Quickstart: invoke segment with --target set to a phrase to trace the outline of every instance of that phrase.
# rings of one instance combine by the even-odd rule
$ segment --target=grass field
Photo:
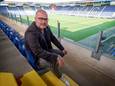
[[[49,25],[50,25],[53,32],[56,33],[57,33],[57,19],[60,22],[61,26],[61,36],[71,39],[75,41],[79,41],[92,35],[97,33],[97,32],[111,28],[115,26],[115,20],[113,19],[108,19],[94,18],[90,18],[82,17],[72,16],[62,15],[54,14],[50,14],[49,17]],[[27,19],[24,15],[22,18],[23,19],[23,23],[27,23],[26,19]],[[30,19],[29,20],[32,22],[34,18],[33,16],[29,16]]]

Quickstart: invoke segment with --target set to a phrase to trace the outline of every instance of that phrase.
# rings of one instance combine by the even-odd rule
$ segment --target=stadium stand
[[[80,6],[75,6],[77,7],[73,6],[75,7],[69,7],[71,8],[67,7],[69,8],[63,7],[59,10],[58,8],[56,12],[57,13],[62,14],[66,14],[67,15],[69,11],[70,16],[71,15],[83,16],[92,17],[98,17],[109,18],[113,17],[111,18],[115,17],[113,15],[115,11],[114,8],[115,10],[115,6],[82,6],[84,7]]]
[[[98,17],[107,18],[115,18],[114,14],[115,12],[115,6],[57,6],[57,8],[54,12],[58,14],[72,15],[77,16],[94,17]],[[29,9],[24,8],[26,7],[20,6],[13,7],[5,6],[0,6],[1,13],[6,15],[7,13],[19,15],[19,14],[22,15],[34,15],[34,14],[36,10],[37,9],[41,7],[31,6],[27,8]],[[45,9],[47,11],[49,12],[47,13],[51,13],[51,11],[52,11],[49,7],[45,6],[42,8]]]
[[[25,49],[23,40],[22,40],[23,38],[20,36],[20,34],[17,34],[17,32],[8,26],[7,24],[4,23],[4,22],[0,21],[0,27],[2,31],[4,31],[8,38],[9,37],[10,40],[11,40],[12,42],[14,42],[14,40],[17,40],[15,37],[17,37],[18,38],[18,41],[15,41],[15,43],[14,43],[19,51],[22,53],[23,56],[25,56],[26,58],[27,59],[26,62],[23,63],[21,63],[23,60],[19,61],[19,59],[18,58],[25,59],[23,57],[19,57],[17,56],[17,58],[15,56],[13,57],[11,56],[11,58],[8,58],[8,59],[7,58],[3,60],[0,60],[0,61],[2,61],[2,64],[0,64],[1,65],[0,69],[1,68],[0,71],[4,71],[3,68],[6,67],[7,71],[9,71],[15,75],[17,74],[16,79],[17,79],[17,83],[22,86],[47,86],[48,85],[48,86],[67,86],[65,85],[66,83],[61,81],[61,80],[57,78],[56,76],[53,74],[53,72],[50,71],[48,72],[48,70],[44,70],[44,69],[36,69],[37,68],[37,65],[36,66],[35,59],[33,59],[34,58],[33,56],[32,53],[26,53],[26,49]],[[12,60],[13,59],[13,61],[11,61],[12,62],[12,65],[10,65],[10,63],[8,62],[10,66],[6,67],[6,66],[2,67],[2,65],[4,65],[4,62],[6,63],[8,63],[4,61],[5,60],[7,59],[7,61],[9,61],[11,59]],[[71,79],[70,78],[66,78],[71,81],[71,85],[70,86],[78,86],[78,84],[77,84]],[[41,77],[39,76],[39,73],[41,73],[41,71],[43,76],[42,76],[43,80],[41,79]],[[21,67],[20,70],[19,69],[15,70],[16,68],[14,67],[18,66]],[[24,69],[21,69],[21,68],[26,67],[25,69],[26,72],[23,73]],[[10,71],[10,69],[13,66],[13,70]],[[17,63],[16,59],[18,59],[19,64]],[[31,64],[31,66],[28,64],[28,62]],[[26,56],[29,55],[29,58]],[[21,65],[24,65],[24,66],[21,66]],[[34,67],[35,70],[33,70]],[[31,66],[33,67],[32,69]],[[37,72],[34,71],[36,70]],[[11,34],[11,32],[13,33]],[[0,53],[0,55],[2,54]],[[16,63],[16,65],[14,65]],[[30,66],[29,68],[28,66]],[[66,77],[68,76],[66,75]],[[75,83],[75,85],[73,85]],[[15,51],[13,52],[14,53]],[[27,62],[28,59],[28,62]],[[25,66],[28,65],[28,66]],[[4,49],[4,47],[3,48]],[[16,55],[14,54],[14,55]],[[37,73],[37,72],[39,72]],[[44,73],[46,73],[44,74]],[[51,76],[53,76],[51,77]],[[21,81],[20,80],[21,79]],[[43,80],[45,80],[43,81]],[[46,84],[48,84],[46,85]],[[13,35],[12,35],[13,34]],[[15,43],[16,43],[16,44]],[[6,48],[7,49],[7,48]],[[11,51],[12,52],[12,51]],[[9,53],[9,52],[8,53]],[[17,67],[18,68],[18,67]],[[22,71],[22,72],[21,71]],[[20,74],[19,74],[20,73]],[[39,81],[39,82],[38,82]],[[45,82],[44,82],[45,81]],[[50,83],[50,84],[49,84]]]
[[[4,23],[5,22],[0,21],[0,48],[3,50],[0,53],[0,58],[1,56],[0,61],[0,86],[17,86],[17,83],[20,86],[20,85],[23,86],[47,86],[47,85],[42,79],[36,71],[35,73],[35,70],[29,65],[27,60],[23,57],[15,47],[8,38],[10,36],[7,36],[11,34],[7,33],[9,28],[10,30],[11,28],[9,26]],[[6,74],[5,72],[10,72],[10,74],[8,73]],[[19,49],[19,48],[17,45],[16,47]],[[8,81],[7,82],[7,83],[4,82]],[[14,78],[13,76],[14,73]],[[20,51],[22,51],[21,49]],[[16,82],[15,80],[16,78]],[[61,86],[60,84],[59,86]],[[9,83],[11,84],[8,84]]]

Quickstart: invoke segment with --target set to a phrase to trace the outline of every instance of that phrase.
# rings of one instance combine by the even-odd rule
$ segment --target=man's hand
[[[65,50],[61,51],[64,53],[65,56],[67,53],[67,51]]]
[[[63,67],[64,65],[64,59],[60,56],[58,56],[57,61],[57,65],[58,63],[59,67]]]

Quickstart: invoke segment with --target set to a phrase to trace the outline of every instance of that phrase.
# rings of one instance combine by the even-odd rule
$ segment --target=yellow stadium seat
[[[48,86],[67,86],[59,79],[50,71],[48,72],[43,75],[42,74],[42,79],[46,82]]]
[[[21,79],[22,84],[20,85],[23,86],[47,86],[43,80],[41,78],[36,71],[33,70],[25,74],[24,75]]]
[[[12,73],[10,73],[0,72],[0,86],[18,86],[16,81]]]

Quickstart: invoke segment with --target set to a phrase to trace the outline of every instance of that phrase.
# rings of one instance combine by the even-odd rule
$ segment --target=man
[[[30,25],[25,33],[25,43],[26,49],[32,51],[32,52],[38,60],[38,63],[40,58],[44,59],[52,64],[53,69],[55,74],[60,78],[62,74],[59,71],[58,67],[63,67],[64,65],[64,59],[62,58],[66,53],[67,55],[67,52],[61,44],[52,33],[49,26],[48,25],[48,16],[46,12],[47,11],[45,11],[41,9],[37,11],[35,17],[35,21]],[[59,47],[59,50],[53,49],[51,43],[53,43],[58,49]]]

